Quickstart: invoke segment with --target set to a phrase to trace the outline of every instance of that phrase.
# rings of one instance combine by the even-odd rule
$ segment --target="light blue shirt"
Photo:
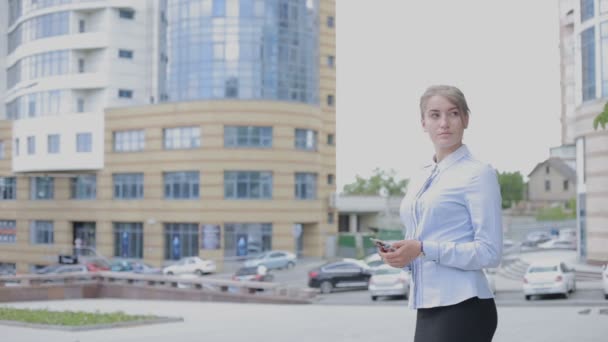
[[[426,166],[420,176],[411,178],[407,193],[401,203],[400,216],[405,227],[405,238],[422,240],[425,255],[417,258],[407,267],[412,271],[409,301],[409,307],[413,309],[452,305],[472,297],[487,298],[494,297],[483,272],[484,268],[499,266],[502,255],[502,234],[501,195],[496,171],[489,165],[476,160],[470,153],[467,146],[463,145],[439,162]]]

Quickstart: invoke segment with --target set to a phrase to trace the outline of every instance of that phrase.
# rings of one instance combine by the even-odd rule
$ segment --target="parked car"
[[[576,283],[574,269],[568,268],[564,262],[538,262],[530,264],[523,278],[523,289],[526,300],[530,300],[533,295],[539,295],[560,294],[567,298],[569,294],[576,290]]]
[[[41,268],[36,269],[34,272],[36,274],[48,274],[53,272],[58,268],[64,265],[60,264],[52,264]]]
[[[87,266],[82,264],[74,264],[72,265],[61,265],[53,271],[48,273],[49,274],[68,274],[77,273],[75,274],[81,273],[85,274],[90,272]]]
[[[608,300],[608,264],[607,264],[603,266],[602,279],[603,283],[604,295],[605,299]]]
[[[110,270],[110,268],[102,264],[101,264],[94,262],[87,262],[83,264],[87,267],[87,268],[89,272],[93,272],[106,271]]]
[[[114,272],[129,272],[133,270],[131,262],[126,260],[116,260],[112,262],[110,266],[110,270]]]
[[[152,266],[146,263],[139,261],[133,261],[131,262],[132,272],[140,274],[160,274],[163,272],[160,268]]]
[[[216,272],[216,265],[214,261],[210,260],[204,260],[199,257],[186,257],[181,259],[176,263],[172,265],[165,267],[161,272],[166,275],[189,274],[194,274],[201,275]]]
[[[409,273],[401,269],[392,267],[388,265],[381,265],[374,269],[369,281],[368,290],[371,296],[371,299],[375,301],[378,297],[385,296],[399,296],[407,299],[409,294],[410,282],[410,277]]]
[[[308,272],[308,286],[314,288],[319,288],[322,293],[330,293],[337,288],[356,288],[367,289],[370,277],[372,272],[370,267],[362,261],[351,259],[343,259],[343,260],[326,263],[319,267]]]
[[[249,281],[272,282],[274,277],[268,270],[265,266],[261,265],[260,266],[248,267],[242,267],[238,269],[235,273],[232,278],[233,280],[242,281]]]
[[[553,239],[546,242],[542,243],[538,245],[539,248],[548,249],[576,249],[576,242],[574,241],[557,239]]]
[[[525,241],[523,241],[522,245],[529,247],[536,247],[538,244],[543,243],[552,239],[552,237],[550,233],[545,231],[536,231],[530,233],[526,235],[526,237]]]
[[[269,269],[289,269],[293,268],[296,264],[296,255],[290,252],[286,251],[269,251],[261,254],[255,258],[250,260],[245,261],[244,266],[247,267],[256,267],[262,265],[266,266]]]

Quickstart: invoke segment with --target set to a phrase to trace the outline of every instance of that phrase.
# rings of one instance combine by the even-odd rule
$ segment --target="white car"
[[[214,261],[201,259],[200,257],[186,257],[181,259],[176,263],[172,265],[165,267],[161,272],[166,275],[191,274],[195,274],[200,275],[216,272],[216,265]]]
[[[608,300],[608,264],[607,264],[603,266],[602,279],[603,283],[604,295],[605,299]]]
[[[368,290],[371,296],[371,299],[375,301],[379,296],[400,296],[407,299],[409,293],[410,283],[410,278],[409,273],[401,269],[392,267],[388,265],[381,265],[374,269],[369,281]]]
[[[247,260],[244,264],[245,267],[255,267],[263,265],[269,269],[289,269],[293,268],[296,264],[297,256],[293,253],[286,251],[269,251],[262,254],[251,260]]]
[[[553,239],[537,245],[539,248],[548,249],[576,249],[576,243],[575,241],[559,239]]]
[[[523,289],[526,300],[530,300],[533,295],[561,294],[567,299],[569,294],[576,290],[576,283],[574,270],[567,267],[564,262],[538,262],[530,264],[523,278]]]

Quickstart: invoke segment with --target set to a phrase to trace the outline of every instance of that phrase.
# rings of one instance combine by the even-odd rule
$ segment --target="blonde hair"
[[[441,96],[445,98],[459,109],[460,112],[466,115],[469,115],[470,111],[465,98],[464,94],[456,87],[448,85],[435,85],[428,88],[423,94],[420,99],[420,104],[421,116],[424,117],[424,112],[428,101],[431,97],[436,96]]]

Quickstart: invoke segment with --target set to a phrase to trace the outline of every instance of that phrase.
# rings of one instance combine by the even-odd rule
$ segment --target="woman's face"
[[[437,151],[442,150],[452,151],[454,147],[459,147],[462,143],[464,130],[468,125],[468,115],[460,111],[457,106],[452,103],[446,98],[440,95],[436,95],[428,99],[422,120],[422,125],[424,129],[429,135]]]

